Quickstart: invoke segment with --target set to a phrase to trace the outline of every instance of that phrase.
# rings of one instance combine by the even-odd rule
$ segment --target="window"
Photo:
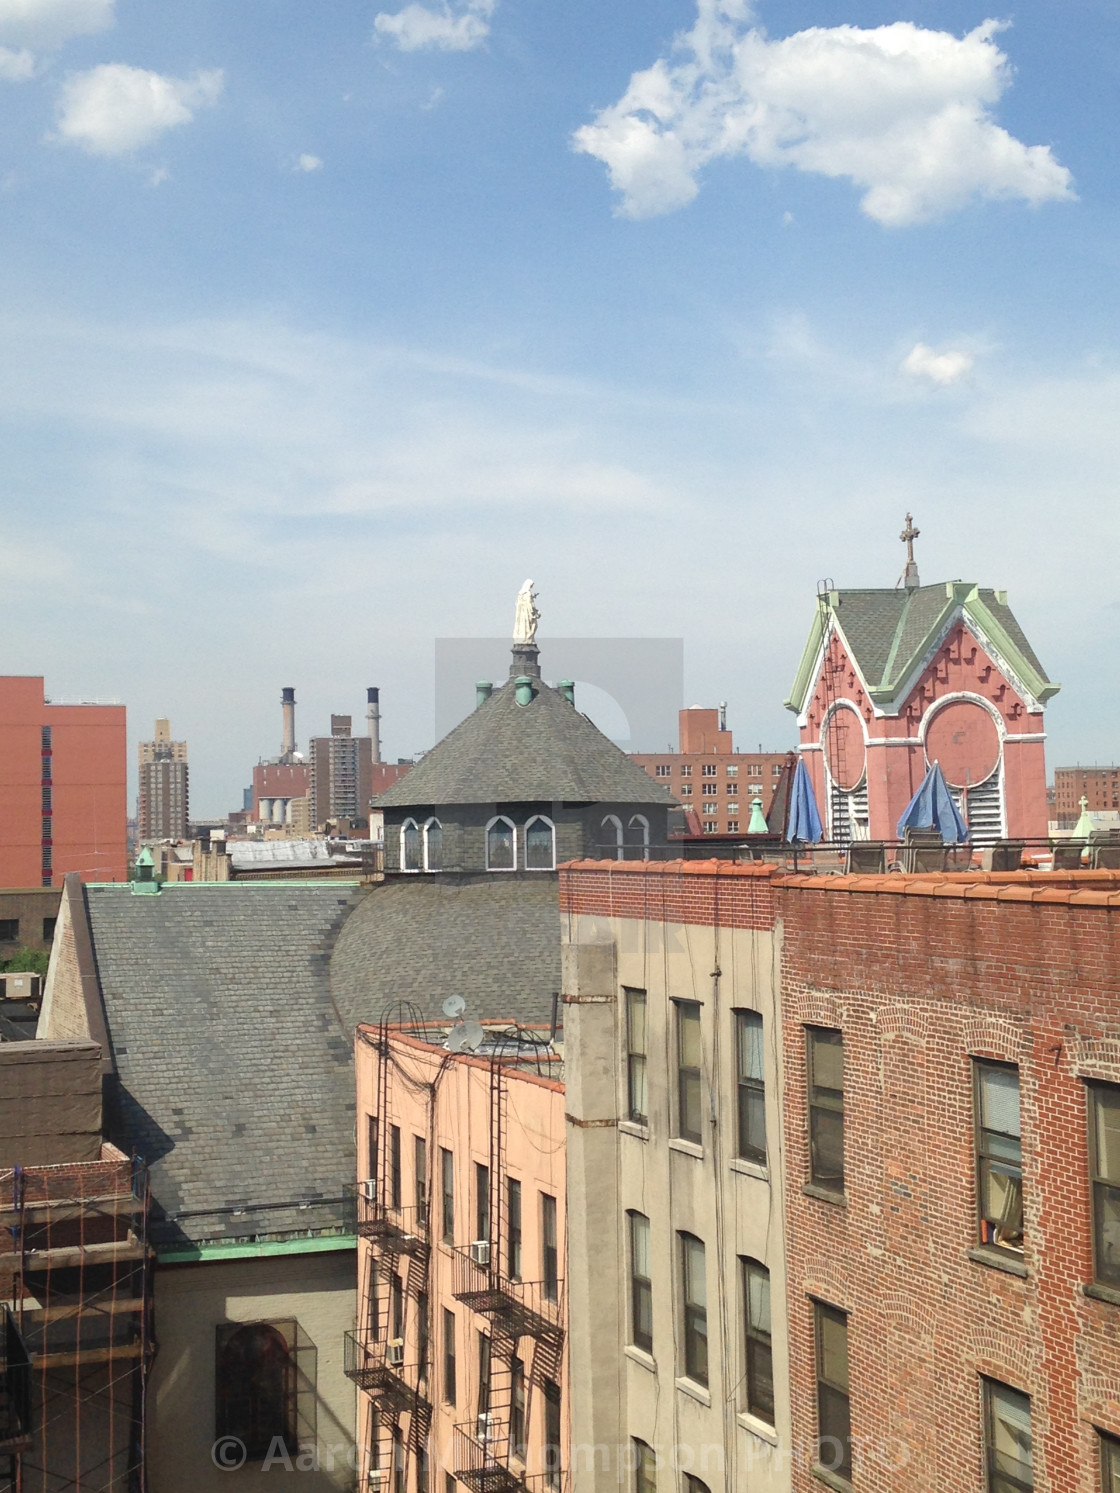
[[[19,919],[0,919],[0,942],[16,942],[19,938]]]
[[[543,1293],[546,1299],[552,1302],[557,1302],[559,1281],[558,1270],[557,1204],[555,1197],[541,1193],[542,1254]]]
[[[442,1314],[443,1348],[443,1400],[450,1406],[455,1407],[457,1399],[457,1382],[456,1331],[454,1312],[444,1307]]]
[[[490,1240],[490,1215],[489,1196],[490,1174],[488,1165],[475,1162],[475,1240],[481,1242]]]
[[[422,863],[420,830],[415,821],[409,818],[402,824],[400,832],[400,863],[402,871],[417,872],[421,870]]]
[[[676,1001],[678,1087],[677,1096],[677,1135],[696,1144],[702,1143],[701,1110],[702,1106],[700,1008],[699,1002]]]
[[[561,1393],[559,1385],[547,1378],[543,1382],[545,1432],[543,1452],[547,1487],[557,1489],[561,1487]]]
[[[692,764],[688,763],[685,763],[681,765],[680,771],[683,778],[688,778],[692,776]]]
[[[726,776],[729,778],[734,778],[738,777],[739,769],[737,764],[728,764],[726,768]]]
[[[428,1364],[430,1347],[429,1334],[429,1295],[425,1290],[417,1293],[416,1309],[418,1377],[421,1381],[428,1377]]]
[[[624,839],[622,823],[616,815],[608,815],[601,821],[601,847],[608,858],[624,859]]]
[[[977,1183],[980,1243],[1019,1252],[1023,1247],[1023,1221],[1019,1073],[1014,1066],[975,1060]]]
[[[424,853],[424,869],[429,872],[441,870],[443,866],[443,827],[438,819],[432,818],[427,821],[424,827],[423,849]]]
[[[777,763],[772,765],[772,776],[776,778],[781,776],[782,770],[782,765]]]
[[[1094,1266],[1094,1280],[1120,1288],[1120,1085],[1092,1082],[1088,1087],[1090,1122],[1090,1163],[1092,1190]]]
[[[647,1352],[652,1352],[652,1293],[650,1226],[649,1218],[635,1210],[628,1213],[630,1229],[631,1343]]]
[[[647,996],[644,990],[626,989],[627,1053],[628,1116],[631,1121],[643,1124],[648,1123],[647,1066]]]
[[[817,1302],[814,1306],[818,1420],[817,1462],[824,1468],[847,1480],[851,1479],[852,1467],[847,1336],[847,1316],[836,1308]]]
[[[444,1482],[444,1493],[457,1493],[457,1483],[453,1474],[446,1471]]]
[[[49,942],[53,941],[57,919],[56,917],[44,917],[42,925],[42,938],[44,942]]]
[[[248,1457],[264,1457],[278,1439],[288,1452],[297,1452],[297,1377],[293,1355],[295,1322],[277,1324],[222,1324],[217,1329],[216,1401],[216,1436],[235,1437],[243,1443]]]
[[[1033,1470],[1033,1447],[1030,1398],[1025,1394],[992,1380],[984,1380],[985,1423],[986,1493],[1031,1493],[1034,1487]]]
[[[702,769],[702,777],[716,777],[718,769],[716,764],[703,764]]]
[[[1105,1432],[1099,1432],[1101,1459],[1101,1481],[1102,1493],[1120,1493],[1120,1439]]]
[[[714,834],[719,832],[718,823],[713,820],[711,821],[705,821],[703,825],[703,832],[709,834]]]
[[[418,1221],[426,1221],[427,1211],[427,1143],[423,1137],[414,1136],[414,1185],[415,1205]]]
[[[488,1424],[491,1396],[491,1339],[487,1333],[477,1331],[478,1393],[477,1411],[480,1437],[487,1437],[489,1428]]]
[[[394,1423],[391,1428],[392,1456],[392,1483],[393,1493],[405,1493],[405,1459],[403,1434],[399,1423]]]
[[[683,1315],[683,1373],[689,1378],[703,1385],[708,1384],[708,1360],[705,1255],[705,1248],[702,1242],[689,1233],[678,1234],[680,1251]]]
[[[680,787],[680,796],[685,797],[692,796],[692,785],[689,783],[683,783]]]
[[[390,1341],[403,1342],[404,1334],[404,1287],[402,1277],[395,1273],[390,1277]]]
[[[751,778],[761,778],[763,775],[763,768],[761,764],[750,764],[748,768],[747,776]]]
[[[659,778],[668,778],[671,774],[671,766],[668,764],[656,764],[655,776]]]
[[[628,822],[626,834],[626,844],[633,851],[641,851],[641,856],[631,857],[648,860],[648,853],[650,841],[650,828],[648,819],[643,815],[638,814],[631,817]]]
[[[510,1361],[511,1396],[510,1405],[509,1438],[511,1454],[524,1463],[526,1455],[526,1394],[524,1365],[521,1359],[514,1354]]]
[[[729,820],[727,827],[729,833],[737,833],[739,829],[739,822],[736,820]]]
[[[521,1183],[513,1178],[507,1178],[507,1273],[510,1280],[516,1281],[521,1279],[522,1222],[521,1211]]]
[[[769,1424],[774,1425],[774,1393],[771,1324],[770,1274],[766,1267],[749,1258],[741,1260],[745,1337],[745,1399],[747,1412]]]
[[[427,1449],[421,1448],[418,1453],[416,1479],[416,1493],[428,1493],[429,1487],[429,1455]]]
[[[704,784],[702,789],[704,798],[710,798],[714,799],[718,797],[719,786],[718,783],[713,782]],[[705,811],[708,811],[708,806],[705,804]]]
[[[444,1243],[454,1244],[454,1156],[450,1150],[441,1147],[441,1236]]]
[[[555,870],[555,831],[552,822],[543,816],[536,816],[527,823],[525,831],[525,869],[536,870]]]
[[[398,1126],[392,1125],[390,1129],[390,1206],[394,1209],[401,1209],[401,1133]]]
[[[763,1021],[760,1013],[753,1011],[735,1011],[736,1030],[738,1122],[738,1156],[764,1165],[767,1158],[766,1139],[763,1035]]]
[[[504,817],[500,817],[491,821],[486,828],[486,870],[495,871],[512,870],[516,869],[515,827],[512,821]]]
[[[837,1193],[844,1190],[843,1035],[835,1029],[807,1028],[809,1128],[810,1134],[810,1179],[818,1186]]]
[[[634,1493],[657,1493],[656,1476],[656,1459],[652,1447],[637,1438],[632,1438],[632,1462],[635,1470]]]

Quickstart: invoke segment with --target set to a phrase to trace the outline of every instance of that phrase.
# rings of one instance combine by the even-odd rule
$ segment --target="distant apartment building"
[[[140,842],[165,839],[177,840],[187,838],[189,817],[189,775],[187,742],[172,740],[169,719],[156,719],[153,740],[138,743],[138,776],[137,837]]]
[[[359,1137],[359,1320],[346,1341],[345,1370],[359,1388],[359,1486],[413,1493],[466,1489],[545,1493],[568,1488],[569,1429],[566,1348],[564,1086],[554,1075],[560,1064],[546,1034],[473,1025],[478,1052],[450,1051],[439,1030],[359,1026],[355,1048]]]
[[[91,882],[123,881],[127,877],[126,726],[123,705],[57,703],[46,700],[42,677],[0,677],[0,886],[29,888],[57,886],[71,870]]]
[[[1061,828],[1075,825],[1081,813],[1081,798],[1087,799],[1086,808],[1090,813],[1120,811],[1120,766],[1058,767],[1054,772],[1053,797],[1053,816]]]
[[[1112,872],[849,876],[779,875],[764,867],[712,863],[571,865],[560,872],[565,941],[570,1313],[574,1444],[623,1448],[629,1462],[617,1478],[575,1463],[573,1493],[629,1484],[643,1493],[712,1493],[736,1487],[836,1493],[1061,1493],[1120,1488],[1120,1123],[1120,876]]]
[[[750,820],[752,799],[759,798],[763,814],[768,813],[787,753],[746,753],[734,751],[732,732],[726,728],[725,707],[714,708],[690,707],[679,712],[679,750],[675,753],[634,753],[632,759],[678,799],[684,808],[694,812],[705,834],[745,834]]]
[[[330,820],[346,819],[353,827],[368,822],[372,788],[373,742],[369,736],[352,736],[352,716],[331,714],[331,736],[312,738],[309,745],[311,820],[315,827],[321,828]]]

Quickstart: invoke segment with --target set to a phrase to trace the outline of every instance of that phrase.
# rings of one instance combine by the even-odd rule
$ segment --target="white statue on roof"
[[[536,606],[537,594],[533,589],[533,580],[527,579],[523,584],[518,594],[516,602],[513,642],[518,645],[533,645],[536,641],[536,631],[540,616]]]

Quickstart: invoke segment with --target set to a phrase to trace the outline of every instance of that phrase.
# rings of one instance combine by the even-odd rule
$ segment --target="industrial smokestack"
[[[367,687],[367,710],[368,734],[372,744],[371,753],[373,763],[381,763],[379,687]]]
[[[295,753],[295,694],[294,687],[283,687],[282,694],[283,731],[281,754],[282,759],[287,760]]]

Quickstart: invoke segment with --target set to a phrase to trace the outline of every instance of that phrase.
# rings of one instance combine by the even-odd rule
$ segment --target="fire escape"
[[[512,1278],[504,1218],[506,1197],[505,1138],[508,1096],[505,1065],[508,1060],[500,1051],[490,1056],[488,1237],[454,1250],[453,1297],[491,1322],[487,1360],[481,1366],[476,1418],[455,1427],[454,1476],[474,1493],[519,1493],[561,1489],[563,1480],[559,1466],[532,1475],[524,1470],[533,1390],[561,1380],[564,1341],[563,1284],[554,1269],[546,1280],[529,1282]],[[521,1348],[526,1339],[531,1345],[528,1358]]]
[[[371,1177],[357,1184],[357,1233],[371,1245],[356,1331],[344,1336],[344,1371],[370,1399],[372,1416],[366,1452],[367,1466],[364,1487],[402,1493],[409,1486],[408,1463],[424,1454],[431,1425],[429,1287],[430,1247],[428,1207],[429,1181],[425,1179],[414,1206],[402,1206],[399,1149],[394,1148],[391,1123],[391,1057],[388,1018],[382,1019],[377,1040],[377,1130]],[[411,1343],[406,1336],[406,1313],[411,1307],[417,1326]]]

